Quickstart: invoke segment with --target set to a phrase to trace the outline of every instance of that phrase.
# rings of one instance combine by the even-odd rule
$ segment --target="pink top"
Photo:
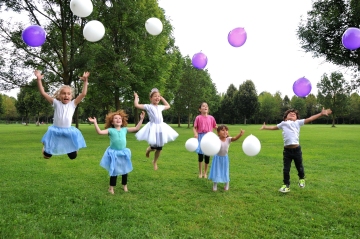
[[[210,115],[205,116],[201,115],[199,115],[195,118],[194,125],[195,129],[196,127],[197,133],[204,133],[211,132],[215,127],[216,129],[216,122],[214,117]]]

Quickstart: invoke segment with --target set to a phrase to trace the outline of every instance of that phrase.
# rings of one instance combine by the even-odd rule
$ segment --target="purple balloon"
[[[293,90],[296,95],[300,97],[305,97],[310,93],[312,88],[311,83],[309,80],[304,77],[302,77],[295,81],[293,85]]]
[[[231,46],[235,47],[239,47],[243,45],[246,42],[247,38],[247,34],[244,28],[238,27],[240,28],[236,28],[229,32],[228,37],[228,41]]]
[[[360,46],[360,28],[350,27],[343,33],[342,39],[342,43],[344,47],[350,50],[354,50],[359,48]]]
[[[192,59],[192,63],[195,68],[200,69],[204,69],[207,64],[207,62],[208,60],[206,55],[200,52],[195,54],[194,55]]]
[[[40,26],[37,25],[33,25],[28,27],[22,32],[22,38],[24,42],[28,45],[32,47],[36,47],[40,46],[45,42],[46,38],[46,33],[44,29]]]

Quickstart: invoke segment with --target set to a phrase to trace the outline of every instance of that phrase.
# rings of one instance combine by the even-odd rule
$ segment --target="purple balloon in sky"
[[[344,47],[350,50],[354,50],[359,48],[360,46],[360,28],[350,27],[343,33],[342,39],[342,43]]]
[[[192,59],[192,63],[195,68],[199,69],[203,69],[207,65],[207,61],[208,61],[207,57],[204,53],[200,52],[195,54],[194,55]]]
[[[303,77],[295,81],[293,85],[293,90],[296,95],[300,97],[305,97],[310,93],[312,88],[311,83],[307,78]]]
[[[45,42],[46,38],[46,33],[44,29],[40,26],[37,25],[33,25],[28,27],[22,32],[22,38],[24,42],[28,45],[32,47],[36,47],[40,46]]]
[[[247,38],[247,34],[244,28],[238,27],[240,28],[236,28],[229,32],[228,37],[228,41],[231,46],[235,47],[239,47],[243,45],[246,42]]]

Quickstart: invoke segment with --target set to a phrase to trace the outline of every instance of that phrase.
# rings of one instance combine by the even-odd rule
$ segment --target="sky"
[[[158,0],[159,6],[165,10],[165,14],[174,28],[175,43],[179,48],[183,56],[187,55],[192,59],[193,55],[200,52],[204,53],[208,59],[206,68],[219,93],[225,93],[231,83],[237,88],[247,80],[251,80],[255,85],[258,94],[264,91],[274,94],[279,90],[284,98],[285,94],[291,98],[294,94],[292,86],[297,79],[304,77],[310,81],[312,86],[312,93],[316,95],[317,91],[316,85],[324,73],[329,74],[335,71],[341,71],[349,81],[350,77],[341,67],[326,63],[323,59],[313,58],[311,53],[306,53],[301,48],[300,42],[297,38],[296,33],[301,17],[306,18],[306,12],[312,9],[311,0],[280,0],[272,1],[264,0],[260,1],[238,0],[211,1],[206,0]],[[244,28],[247,34],[247,39],[244,45],[240,47],[234,47],[229,44],[227,37],[229,32],[238,27]],[[18,89],[3,93],[16,97]]]
[[[272,1],[264,0],[260,1],[238,0],[211,1],[207,0],[158,0],[159,6],[165,10],[165,14],[174,28],[175,43],[180,49],[183,56],[187,55],[192,59],[193,55],[199,52],[203,53],[208,57],[207,69],[212,80],[216,85],[218,92],[226,92],[231,83],[237,88],[247,80],[251,80],[255,85],[258,94],[264,91],[274,94],[279,90],[284,98],[285,94],[291,98],[294,94],[292,86],[297,79],[304,77],[310,81],[312,86],[312,93],[316,95],[317,91],[316,85],[324,73],[329,75],[335,71],[341,71],[347,79],[343,68],[327,63],[323,59],[313,58],[311,53],[305,53],[300,44],[300,40],[297,39],[296,33],[302,15],[306,20],[307,12],[312,9],[311,0],[280,0]],[[247,39],[244,45],[240,47],[234,47],[230,45],[227,38],[230,31],[239,27],[244,28],[247,34]]]

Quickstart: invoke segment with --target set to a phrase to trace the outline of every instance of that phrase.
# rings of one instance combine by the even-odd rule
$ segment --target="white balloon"
[[[221,146],[221,142],[219,138],[216,134],[212,132],[209,132],[205,134],[201,140],[200,145],[200,147],[202,151],[205,155],[212,156],[216,154],[220,151]]]
[[[70,4],[70,8],[74,15],[78,16],[83,18],[88,16],[92,13],[93,9],[93,5],[91,1],[92,0],[71,0]]]
[[[105,33],[105,29],[102,23],[96,20],[92,20],[85,24],[83,31],[83,34],[86,40],[91,41],[89,42],[94,42],[98,41],[103,38],[103,37]]]
[[[261,144],[257,137],[251,134],[252,135],[247,136],[243,142],[242,147],[243,150],[246,155],[250,156],[254,156],[258,154],[259,153],[261,148]]]
[[[145,27],[148,33],[150,33],[152,35],[158,35],[162,32],[163,28],[163,25],[161,21],[157,18],[153,17],[154,18],[149,18],[145,23]]]
[[[198,144],[198,139],[196,138],[191,138],[187,140],[185,144],[185,147],[188,151],[193,152],[198,148],[199,142]]]

